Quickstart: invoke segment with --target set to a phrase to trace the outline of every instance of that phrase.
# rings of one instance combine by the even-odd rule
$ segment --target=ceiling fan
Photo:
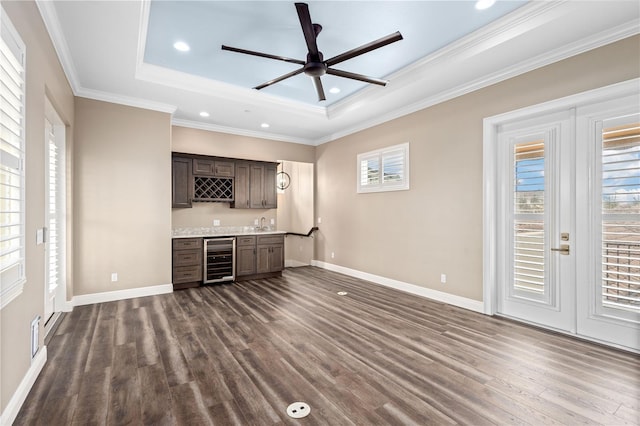
[[[379,85],[385,86],[388,81],[376,78],[332,68],[334,65],[400,40],[403,38],[399,31],[386,36],[328,59],[324,61],[323,54],[318,49],[316,39],[323,27],[319,24],[312,23],[308,7],[306,3],[295,3],[296,9],[308,49],[306,61],[275,55],[222,45],[222,50],[226,50],[246,54],[268,58],[302,65],[301,68],[254,87],[259,90],[304,72],[308,76],[312,77],[319,101],[326,100],[325,95],[320,77],[325,74],[333,75]]]

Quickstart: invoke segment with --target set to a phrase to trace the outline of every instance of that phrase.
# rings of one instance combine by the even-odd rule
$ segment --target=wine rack
[[[194,179],[194,201],[217,202],[229,202],[234,201],[233,178],[226,178],[204,177],[196,176]]]

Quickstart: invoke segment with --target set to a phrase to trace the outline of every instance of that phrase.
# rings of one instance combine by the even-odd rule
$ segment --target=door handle
[[[568,244],[561,244],[559,248],[551,248],[551,251],[556,251],[560,253],[562,255],[569,255],[570,253],[570,248]]]

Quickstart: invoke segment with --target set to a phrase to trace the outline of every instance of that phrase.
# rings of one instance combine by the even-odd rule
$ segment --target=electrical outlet
[[[334,259],[335,257],[335,253],[333,252],[331,252],[331,258]]]
[[[320,217],[318,217],[317,222],[319,224],[323,223],[322,222],[322,218]]]
[[[254,221],[254,225],[257,226],[259,225],[259,219],[255,219]]]
[[[111,282],[117,282],[118,280],[118,273],[115,272],[111,274]]]
[[[441,274],[441,278],[440,279],[441,283],[445,284],[447,279],[446,274]]]
[[[270,223],[271,225],[275,225],[275,219],[273,218],[271,218]]]
[[[218,219],[213,219],[213,226],[220,226],[220,220]]]

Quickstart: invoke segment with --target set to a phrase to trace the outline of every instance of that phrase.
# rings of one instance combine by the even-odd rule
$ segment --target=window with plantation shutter
[[[24,252],[25,241],[24,222],[25,218],[24,211],[24,102],[25,90],[24,67],[25,47],[4,10],[0,8],[0,165],[0,310],[21,293],[25,281]]]
[[[409,144],[406,143],[386,148],[357,155],[357,193],[403,190],[409,189]]]

